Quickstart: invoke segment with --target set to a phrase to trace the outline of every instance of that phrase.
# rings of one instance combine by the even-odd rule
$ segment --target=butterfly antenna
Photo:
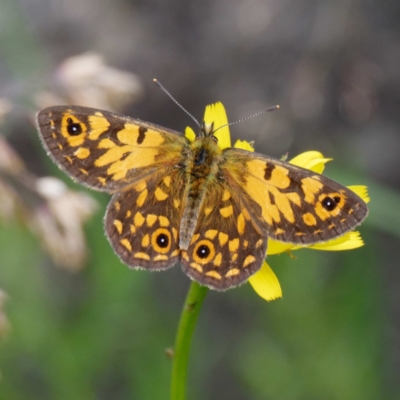
[[[270,107],[267,109],[263,110],[251,115],[238,120],[233,122],[228,123],[217,128],[213,133],[214,133],[220,129],[226,127],[226,126],[230,126],[243,122],[260,115],[265,113],[268,112],[274,111],[280,108],[280,106],[279,105],[275,105],[271,107]]]
[[[194,120],[198,127],[201,128],[201,126],[197,119],[191,114],[174,98],[165,88],[157,79],[153,79],[153,81],[173,102],[187,114],[190,118]]]

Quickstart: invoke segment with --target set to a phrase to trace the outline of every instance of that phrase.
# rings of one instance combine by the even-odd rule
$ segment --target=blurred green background
[[[206,104],[222,100],[232,121],[278,103],[281,110],[232,127],[232,137],[255,141],[256,150],[278,158],[288,151],[290,157],[307,150],[317,150],[334,159],[325,174],[345,184],[368,184],[371,198],[370,216],[360,229],[366,245],[358,250],[332,253],[307,250],[296,252],[296,259],[283,255],[268,258],[283,287],[283,298],[270,303],[261,300],[248,285],[223,293],[209,292],[194,337],[189,370],[188,399],[363,400],[400,399],[400,271],[399,267],[400,97],[400,3],[396,1],[252,0],[157,1],[101,0],[0,0],[0,133],[24,161],[27,169],[15,177],[16,161],[5,165],[7,151],[0,154],[0,288],[8,298],[0,304],[3,332],[0,342],[0,400],[43,399],[168,399],[171,364],[164,350],[172,346],[181,307],[190,282],[178,267],[162,273],[135,272],[122,265],[109,246],[101,224],[109,196],[85,191],[99,203],[97,212],[84,224],[88,255],[85,262],[70,262],[69,256],[50,257],[38,235],[37,215],[51,215],[49,203],[29,182],[37,183],[37,177],[49,175],[62,179],[72,190],[84,192],[53,165],[41,146],[33,124],[33,114],[43,106],[70,103],[110,109],[181,131],[192,122],[151,82],[156,76],[189,111],[201,120]],[[70,58],[90,52],[82,58]]]

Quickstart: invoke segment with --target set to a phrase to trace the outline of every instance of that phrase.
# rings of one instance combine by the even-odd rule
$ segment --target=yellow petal
[[[226,112],[224,106],[219,102],[207,106],[205,111],[204,120],[206,126],[210,126],[213,122],[214,126],[214,130],[218,130],[217,131],[214,136],[218,139],[218,144],[221,149],[231,147],[231,140],[230,135],[229,126],[219,129],[218,128],[224,125],[228,124],[228,120]]]
[[[185,135],[187,139],[191,142],[193,142],[195,139],[196,135],[192,128],[190,127],[186,127],[185,131]]]
[[[252,144],[252,143],[249,142],[244,140],[237,140],[234,145],[235,148],[237,148],[245,150],[252,152],[254,152],[254,148]]]
[[[268,301],[270,301],[282,297],[282,292],[280,284],[276,276],[268,264],[264,261],[262,266],[260,270],[249,278],[249,281],[253,288],[259,296]]]
[[[283,253],[288,251],[288,250],[292,251],[309,248],[314,250],[333,251],[338,251],[355,249],[363,246],[364,242],[361,237],[360,233],[358,231],[354,231],[346,234],[340,237],[326,242],[320,243],[313,245],[305,245],[301,246],[292,244],[275,241],[270,239],[268,243],[267,255],[273,255]]]
[[[370,200],[369,193],[368,195],[368,190],[367,186],[359,185],[352,185],[354,186],[349,186],[347,187],[363,199],[365,203],[368,203]]]
[[[288,250],[293,248],[294,246],[293,244],[280,242],[270,239],[268,241],[267,253],[265,254],[270,255],[279,254],[287,251]]]
[[[313,245],[308,248],[316,250],[332,251],[336,251],[349,250],[361,247],[365,244],[364,243],[359,232],[358,231],[354,231],[346,234],[336,239],[326,242]]]
[[[324,169],[325,163],[333,159],[323,157],[322,153],[315,151],[309,151],[300,154],[288,162],[292,164],[299,166],[303,168],[309,169],[317,173],[322,173]]]

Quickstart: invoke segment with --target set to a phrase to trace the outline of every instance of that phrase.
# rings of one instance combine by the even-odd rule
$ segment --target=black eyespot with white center
[[[215,248],[213,244],[210,240],[206,239],[202,240],[198,241],[194,249],[193,250],[192,256],[194,261],[199,264],[204,265],[208,263],[215,258]]]
[[[321,202],[323,207],[328,211],[333,211],[337,206],[340,201],[341,200],[339,196],[332,197],[326,196]]]
[[[73,122],[72,118],[68,118],[67,121],[67,130],[68,134],[72,136],[76,136],[82,133],[82,129],[81,124]]]
[[[169,238],[166,234],[162,233],[157,236],[156,241],[157,245],[161,248],[165,248],[168,247],[169,243]]]
[[[173,241],[172,240],[171,234],[169,230],[165,228],[159,228],[152,234],[151,239],[151,243],[154,250],[159,253],[163,254],[167,254],[169,251],[171,247]]]
[[[203,244],[198,247],[196,253],[199,258],[203,259],[207,258],[210,254],[210,248],[206,245]]]

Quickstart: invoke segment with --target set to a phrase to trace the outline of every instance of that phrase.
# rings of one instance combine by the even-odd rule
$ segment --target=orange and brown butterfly
[[[207,117],[196,135],[184,134],[146,122],[106,111],[76,106],[54,106],[40,111],[37,116],[37,126],[44,146],[55,162],[74,179],[94,189],[107,192],[113,195],[105,216],[105,230],[112,246],[122,261],[131,267],[152,270],[164,270],[179,262],[187,275],[194,280],[213,289],[224,290],[242,284],[261,267],[266,254],[268,239],[299,245],[310,245],[331,240],[351,231],[367,217],[368,210],[364,201],[351,190],[319,174],[264,155],[232,147],[222,136],[222,129]]]

